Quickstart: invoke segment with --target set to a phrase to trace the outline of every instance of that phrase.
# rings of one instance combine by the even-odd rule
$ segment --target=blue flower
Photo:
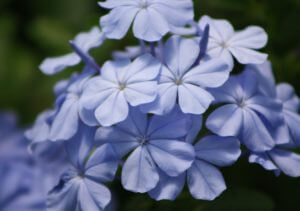
[[[213,58],[220,57],[227,61],[229,65],[233,66],[233,56],[237,59],[239,63],[244,64],[261,64],[265,62],[267,58],[267,54],[261,53],[254,50],[259,49],[264,47],[267,43],[268,38],[266,33],[261,27],[255,26],[251,26],[241,31],[235,32],[232,26],[228,21],[224,20],[219,20],[213,19],[207,16],[203,16],[199,22],[200,28],[203,29],[208,23],[210,27],[210,36],[208,46],[208,50],[207,54]]]
[[[300,177],[300,155],[299,155],[281,147],[277,147],[273,149],[272,150],[260,153],[252,153],[249,157],[249,162],[252,163],[257,163],[264,167],[267,170],[275,171],[273,172],[277,175],[278,175],[282,172],[289,176],[294,177]]]
[[[257,79],[253,71],[244,71],[243,73],[237,76],[233,76],[220,88],[211,90],[216,99],[216,102],[222,103],[226,103],[226,105],[220,107],[211,114],[209,116],[206,123],[207,128],[213,132],[221,136],[238,136],[243,143],[252,151],[259,152],[270,150],[277,144],[283,144],[288,143],[289,139],[286,136],[286,131],[284,125],[284,120],[282,112],[282,104],[274,99],[263,95],[259,92]]]
[[[93,117],[81,106],[81,99],[83,91],[87,83],[92,76],[94,71],[89,72],[85,71],[85,73],[72,77],[68,84],[64,89],[65,89],[57,98],[55,111],[53,115],[51,115],[51,121],[48,138],[49,140],[54,141],[68,140],[76,134],[80,120],[89,123]]]
[[[128,31],[133,21],[133,32],[135,37],[147,41],[151,42],[160,40],[165,35],[169,32],[177,28],[185,25],[194,18],[193,5],[192,0],[108,0],[105,2],[100,2],[99,5],[104,8],[111,9],[110,13],[108,15],[101,17],[100,22],[103,31],[108,38],[116,39],[120,39],[124,37]]]
[[[291,85],[284,83],[280,83],[282,84],[277,85],[276,89],[277,95],[277,99],[279,99],[283,104],[283,112],[284,118],[290,133],[291,142],[295,145],[300,146],[300,133],[299,128],[300,122],[299,107],[300,103],[299,98],[296,94],[294,89]]]
[[[156,187],[159,180],[159,170],[170,176],[178,176],[191,166],[194,159],[194,148],[188,143],[181,141],[187,134],[190,127],[190,121],[189,117],[183,114],[176,108],[169,114],[165,116],[154,116],[149,118],[146,114],[141,113],[138,109],[132,109],[128,117],[125,121],[118,124],[112,127],[103,127],[98,129],[96,133],[96,140],[100,143],[110,143],[119,156],[122,157],[131,152],[124,164],[122,171],[122,184],[125,189],[135,192],[145,193]]]
[[[218,87],[225,83],[229,76],[230,71],[228,65],[221,59],[213,59],[201,62],[199,65],[194,65],[198,58],[200,51],[199,43],[191,39],[186,39],[176,36],[172,36],[167,42],[164,48],[165,66],[164,65],[159,76],[158,96],[154,102],[141,106],[143,111],[161,115],[170,112],[176,104],[177,99],[181,109],[184,113],[201,114],[207,110],[214,98],[205,88],[212,87]]]
[[[127,119],[129,108],[128,102],[132,106],[137,106],[146,103],[152,102],[157,97],[157,83],[156,78],[160,71],[161,67],[161,63],[149,54],[146,54],[134,60],[131,64],[130,60],[120,60],[112,62],[113,61],[106,62],[103,67],[101,72],[101,76],[98,76],[89,81],[83,94],[82,101],[83,107],[87,110],[93,111],[95,117],[100,124],[104,126],[109,126]]]
[[[284,117],[287,132],[286,137],[290,138],[291,146],[296,145],[300,146],[300,133],[298,127],[300,124],[299,106],[300,104],[299,98],[296,94],[294,88],[290,85],[286,83],[281,83],[276,86],[276,83],[273,74],[272,68],[270,62],[267,62],[261,65],[248,65],[246,68],[250,71],[254,71],[257,77],[259,83],[258,84],[260,92],[266,96],[273,98],[277,100],[282,103],[283,107],[282,113]]]
[[[74,138],[67,143],[65,148],[68,154],[70,160],[74,168],[66,172],[62,177],[60,182],[53,190],[49,192],[47,200],[47,210],[52,211],[58,211],[75,210],[77,207],[80,210],[96,211],[103,210],[109,203],[111,199],[111,192],[101,183],[112,181],[115,175],[118,165],[118,161],[112,148],[108,143],[98,147],[95,147],[94,142],[94,138],[95,128],[80,125],[80,130]]]
[[[195,144],[194,149],[195,147],[196,156],[195,160],[191,167],[185,172],[177,177],[171,177],[160,171],[159,173],[160,179],[158,184],[155,189],[151,190],[148,195],[157,200],[175,200],[176,198],[181,192],[187,179],[187,185],[192,196],[197,199],[208,200],[213,200],[223,192],[226,188],[223,176],[222,175],[218,168],[231,165],[238,159],[241,153],[239,141],[233,137],[208,136],[203,138]],[[189,143],[193,143],[193,142],[201,128],[201,124],[202,120],[201,117],[194,116],[192,126],[187,137],[184,139]]]
[[[60,72],[66,68],[72,66],[79,64],[82,59],[82,54],[87,54],[90,49],[100,46],[103,42],[105,38],[103,34],[98,27],[93,27],[89,32],[81,33],[77,35],[73,41],[71,41],[72,44],[77,52],[71,53],[60,57],[50,58],[45,59],[40,66],[41,71],[46,74],[48,75],[52,75]],[[88,57],[87,55],[83,57]]]

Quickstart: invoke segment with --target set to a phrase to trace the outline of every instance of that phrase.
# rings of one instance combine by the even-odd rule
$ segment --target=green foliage
[[[0,92],[1,102],[0,109],[12,109],[19,113],[23,124],[29,124],[39,112],[52,106],[53,99],[52,88],[55,82],[70,75],[73,71],[79,69],[83,66],[73,68],[66,72],[53,77],[44,76],[38,69],[39,63],[47,56],[56,56],[70,51],[67,41],[73,38],[76,33],[87,30],[92,26],[98,24],[99,17],[106,12],[97,6],[97,0],[53,0],[49,1],[33,0],[0,0]],[[212,202],[207,202],[195,200],[190,196],[187,189],[175,202],[155,202],[146,195],[132,194],[121,189],[119,184],[113,184],[119,205],[118,211],[148,211],[152,210],[163,211],[254,211],[281,211],[285,210],[289,211],[300,210],[298,199],[299,197],[300,184],[298,180],[282,176],[276,178],[271,172],[267,172],[257,165],[250,165],[246,160],[242,159],[235,165],[223,170],[229,189],[219,198]],[[269,34],[269,43],[265,50],[269,54],[272,61],[276,77],[279,82],[285,81],[292,84],[300,95],[300,32],[299,28],[300,12],[300,0],[194,0],[197,20],[204,13],[216,18],[225,18],[231,21],[238,30],[250,25],[262,25]],[[99,64],[110,58],[111,51],[122,48],[126,45],[131,45],[137,43],[129,34],[124,41],[108,41],[100,48],[92,52]]]

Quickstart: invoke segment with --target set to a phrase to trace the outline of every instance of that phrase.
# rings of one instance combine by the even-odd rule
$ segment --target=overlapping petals
[[[229,76],[229,66],[221,59],[213,59],[196,66],[193,66],[198,58],[200,50],[199,45],[194,40],[181,38],[177,36],[172,36],[167,42],[164,49],[165,60],[166,64],[163,68],[159,76],[158,95],[155,101],[149,104],[141,106],[143,111],[161,115],[170,112],[176,104],[177,99],[181,109],[184,113],[203,114],[214,99],[212,95],[204,89],[208,87],[218,87],[225,83]]]
[[[145,54],[135,60],[132,63],[128,60],[121,60],[114,62],[107,62],[103,67],[101,76],[95,77],[89,81],[83,95],[82,102],[83,107],[88,110],[93,111],[96,119],[102,126],[110,126],[126,119],[128,115],[129,105],[136,106],[146,103],[152,102],[156,98],[157,92],[157,83],[156,78],[160,71],[161,67],[160,62],[149,54]]]
[[[210,35],[207,54],[213,57],[220,57],[227,61],[232,67],[233,63],[233,57],[235,57],[239,63],[244,64],[261,64],[265,62],[267,58],[267,54],[261,53],[255,50],[263,48],[267,43],[268,38],[266,32],[260,27],[256,26],[252,26],[248,27],[244,30],[235,32],[233,27],[227,20],[223,20],[213,19],[207,16],[203,16],[199,22],[200,28],[204,29],[204,28],[208,23],[210,27]]]
[[[179,109],[175,108],[169,115],[163,117],[159,116],[154,116],[149,119],[146,115],[137,110],[132,110],[125,121],[112,127],[106,128],[99,128],[96,134],[96,140],[100,143],[110,143],[118,153],[120,157],[122,157],[133,150],[125,162],[122,171],[122,183],[124,188],[131,191],[145,193],[156,187],[159,180],[159,170],[170,176],[178,176],[191,166],[194,160],[194,148],[189,144],[181,141],[182,138],[186,136],[190,126],[190,118],[181,113]]]

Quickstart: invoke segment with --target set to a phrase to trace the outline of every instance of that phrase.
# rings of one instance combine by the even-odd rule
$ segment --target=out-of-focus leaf
[[[206,211],[221,211],[219,210],[226,211],[272,211],[274,207],[274,203],[271,198],[267,195],[259,191],[245,188],[239,188],[235,189],[230,189],[226,192],[219,198],[212,203],[211,203],[203,210]]]

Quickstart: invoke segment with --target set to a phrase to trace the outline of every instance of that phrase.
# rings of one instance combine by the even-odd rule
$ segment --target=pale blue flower
[[[82,59],[85,60],[84,56],[85,57],[89,57],[88,54],[89,50],[96,47],[100,46],[103,42],[105,38],[105,37],[98,27],[93,27],[89,32],[81,33],[77,35],[73,41],[71,41],[73,47],[75,51],[74,53],[71,53],[60,57],[50,58],[45,59],[40,66],[41,71],[46,74],[48,75],[52,75],[60,72],[66,68],[72,66],[79,64]],[[85,59],[92,60],[91,58],[87,58]],[[87,54],[85,55],[80,55],[82,54]],[[93,60],[92,63],[94,63]]]
[[[277,99],[279,99],[283,104],[283,112],[284,118],[290,133],[291,141],[294,145],[300,146],[300,132],[299,128],[300,122],[299,107],[300,103],[299,98],[296,94],[294,89],[291,85],[284,83],[280,83],[282,84],[277,85],[276,89],[277,95]]]
[[[225,182],[221,172],[219,171],[218,167],[222,167],[232,165],[239,157],[241,153],[239,141],[233,137],[228,137],[208,136],[203,138],[195,144],[196,159],[190,168],[185,172],[177,177],[170,177],[160,170],[159,173],[160,179],[158,185],[148,193],[151,197],[157,200],[175,200],[176,198],[181,192],[187,179],[188,186],[189,190],[193,197],[197,199],[208,200],[212,200],[219,196],[226,188]],[[202,117],[194,116],[192,126],[185,140],[190,143],[194,143],[193,142],[201,128]]]
[[[79,131],[73,139],[66,143],[66,150],[69,156],[69,158],[74,168],[66,172],[61,178],[60,182],[53,190],[49,192],[47,200],[47,210],[52,211],[58,211],[75,210],[77,209],[86,211],[102,211],[109,203],[111,199],[111,194],[108,188],[103,185],[104,182],[112,181],[115,175],[118,165],[118,161],[112,147],[108,144],[105,144],[99,147],[95,147],[94,142],[94,138],[95,128],[87,127],[81,124]]]
[[[100,143],[110,143],[119,156],[123,157],[131,152],[123,166],[122,173],[122,184],[125,189],[135,192],[146,193],[157,186],[159,179],[159,170],[170,176],[178,176],[191,166],[194,160],[194,150],[191,144],[182,141],[180,140],[186,136],[191,124],[189,116],[185,115],[176,107],[170,114],[163,116],[157,116],[149,117],[138,110],[132,108],[126,120],[112,127],[103,127],[98,129],[96,135],[96,140]]]
[[[159,76],[158,97],[152,103],[141,106],[142,111],[161,115],[169,112],[175,107],[177,100],[181,109],[184,113],[201,114],[207,110],[214,98],[205,88],[211,87],[218,87],[225,83],[229,76],[230,69],[226,63],[221,59],[212,59],[207,61],[203,61],[199,64],[195,65],[199,58],[200,48],[198,43],[191,39],[187,39],[176,36],[174,36],[169,39],[165,45],[163,54],[165,59],[165,63]]]
[[[222,87],[211,90],[215,97],[217,103],[226,103],[226,105],[220,107],[214,111],[209,116],[206,123],[207,128],[213,132],[221,136],[238,136],[243,143],[252,151],[259,152],[271,150],[275,145],[289,143],[288,132],[285,127],[282,111],[282,104],[278,101],[272,98],[262,95],[259,90],[256,76],[254,72],[250,71],[244,71],[243,73],[237,76],[232,76]]]
[[[95,117],[100,124],[104,126],[110,126],[126,119],[128,115],[129,107],[128,103],[132,106],[137,106],[146,103],[152,102],[157,97],[157,82],[156,78],[160,71],[161,67],[161,63],[149,54],[144,55],[139,57],[131,63],[130,60],[119,60],[106,62],[103,67],[100,76],[95,77],[88,82],[83,94],[82,99],[83,107],[87,110],[93,111]]]
[[[267,54],[261,53],[256,50],[264,47],[267,43],[268,38],[266,32],[260,27],[256,26],[252,26],[248,27],[244,30],[235,32],[233,27],[227,20],[223,20],[213,19],[207,16],[203,16],[199,22],[200,28],[204,29],[204,28],[208,23],[210,27],[210,35],[207,54],[213,58],[220,57],[227,61],[229,65],[233,66],[233,57],[235,57],[239,63],[244,64],[261,64],[265,62],[267,58]]]
[[[49,140],[54,141],[68,140],[74,136],[78,130],[78,126],[81,120],[85,122],[89,122],[91,118],[89,114],[81,105],[80,100],[82,96],[83,91],[86,85],[88,80],[92,77],[94,71],[88,72],[86,72],[80,75],[76,75],[69,83],[64,92],[57,97],[56,104],[55,112],[52,117],[48,138]]]
[[[250,71],[255,71],[256,75],[259,82],[259,89],[261,93],[267,96],[275,99],[281,102],[283,106],[283,110],[282,111],[287,129],[289,130],[288,139],[289,137],[292,145],[296,145],[300,146],[300,132],[298,128],[300,124],[299,106],[300,104],[299,98],[296,94],[294,88],[290,85],[286,83],[281,83],[276,86],[275,80],[273,74],[272,68],[270,62],[267,62],[261,65],[248,65],[246,68]]]
[[[133,22],[133,32],[135,37],[147,41],[151,42],[160,40],[163,36],[179,27],[182,27],[194,18],[193,3],[191,0],[106,0],[108,1],[98,3],[100,6],[107,9],[112,9],[108,15],[101,17],[100,22],[103,31],[108,38],[115,39],[120,39],[124,37],[128,31]]]

